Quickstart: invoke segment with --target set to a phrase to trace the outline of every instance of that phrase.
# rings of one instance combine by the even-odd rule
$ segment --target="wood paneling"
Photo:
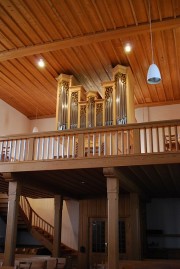
[[[101,93],[101,83],[112,78],[112,68],[118,64],[130,66],[136,81],[134,100],[136,106],[158,105],[180,103],[180,95],[179,91],[180,85],[180,55],[179,51],[180,45],[180,7],[178,1],[163,1],[151,0],[151,13],[155,61],[159,66],[162,76],[162,81],[158,86],[146,85],[146,75],[151,59],[148,10],[148,1],[122,1],[112,0],[100,1],[82,0],[76,1],[72,0],[59,2],[54,0],[37,1],[5,0],[0,3],[1,32],[0,37],[0,98],[30,118],[35,118],[37,108],[39,118],[55,116],[57,83],[56,78],[60,73],[72,74],[76,77],[86,90],[97,90]],[[132,53],[125,54],[123,47],[127,42],[131,43],[133,48]],[[46,65],[46,69],[39,69],[36,62],[40,58],[44,58]]]
[[[90,220],[91,218],[95,218],[100,219],[100,218],[107,219],[107,199],[92,199],[90,200],[84,200],[80,201],[79,216],[80,214],[79,223],[79,249],[81,246],[85,247],[85,253],[79,253],[79,268],[87,268],[87,263],[88,263],[90,248],[89,250],[90,244]],[[119,217],[124,218],[129,218],[130,216],[130,202],[129,195],[120,195],[119,204]],[[128,244],[127,248],[131,247],[130,246],[128,238]],[[127,249],[127,252],[129,252],[129,249]]]

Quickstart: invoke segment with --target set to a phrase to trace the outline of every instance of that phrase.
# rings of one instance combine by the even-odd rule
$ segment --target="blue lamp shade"
[[[156,84],[160,83],[161,79],[161,75],[159,69],[156,64],[152,63],[154,64],[151,64],[148,70],[147,77],[147,82],[150,84]]]

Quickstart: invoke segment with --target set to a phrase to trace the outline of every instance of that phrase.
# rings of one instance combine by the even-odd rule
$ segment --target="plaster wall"
[[[78,249],[78,237],[79,217],[79,203],[76,201],[72,200],[68,200],[63,202],[62,223],[62,230],[61,239],[64,244],[76,250]],[[40,199],[30,199],[29,197],[28,201],[29,200],[31,207],[35,210],[38,215],[44,219],[53,226],[54,226],[54,198]]]
[[[0,132],[0,136],[4,136],[14,134],[29,133],[30,131],[30,126],[29,124],[30,120],[25,116],[0,99],[0,121],[1,125]]]
[[[157,121],[165,120],[178,119],[180,114],[180,105],[178,104],[174,104],[176,105],[171,105],[161,106],[151,107],[137,108],[135,111],[136,119],[138,123],[142,122]]]

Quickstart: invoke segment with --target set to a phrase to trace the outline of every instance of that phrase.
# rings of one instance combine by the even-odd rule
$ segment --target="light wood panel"
[[[153,40],[155,60],[159,67],[162,75],[162,81],[158,86],[146,85],[146,75],[151,59],[148,10],[148,1],[122,1],[112,0],[100,1],[82,0],[76,1],[72,0],[59,2],[54,0],[46,0],[42,3],[38,1],[5,0],[0,3],[1,32],[0,37],[0,98],[31,119],[36,117],[35,112],[38,108],[38,118],[54,117],[56,112],[56,95],[57,83],[56,79],[61,73],[74,75],[86,90],[95,90],[100,92],[100,86],[102,82],[112,79],[112,68],[118,64],[130,66],[135,79],[135,87],[134,102],[136,106],[157,105],[180,103],[180,95],[179,91],[180,85],[180,55],[179,51],[180,43],[180,7],[178,1],[151,1],[151,9]],[[37,61],[41,57],[47,62],[44,70],[37,68]],[[131,43],[133,49],[131,53],[125,54],[123,47],[127,42]]]

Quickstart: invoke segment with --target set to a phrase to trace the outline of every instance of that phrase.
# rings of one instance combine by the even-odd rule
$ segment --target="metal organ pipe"
[[[126,78],[124,74],[118,73],[116,76],[115,81],[116,79],[116,123],[119,124],[126,124],[127,122],[127,113],[126,96]]]

